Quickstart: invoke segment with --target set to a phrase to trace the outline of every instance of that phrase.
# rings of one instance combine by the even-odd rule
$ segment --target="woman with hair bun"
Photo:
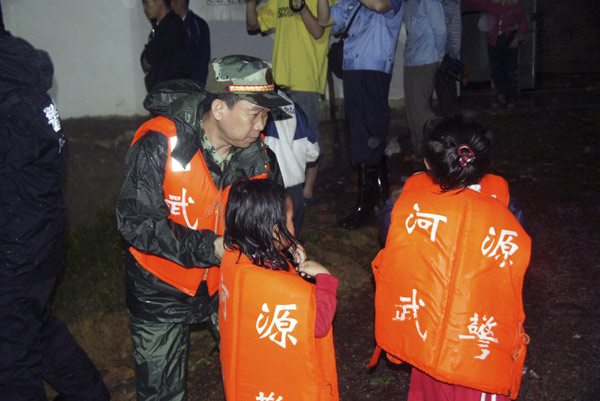
[[[457,401],[505,400],[517,398],[529,336],[523,330],[524,315],[522,297],[523,278],[530,259],[531,240],[518,221],[508,209],[509,199],[508,184],[503,178],[488,173],[491,162],[491,133],[480,124],[464,122],[461,117],[452,117],[437,124],[421,148],[428,172],[417,173],[407,180],[392,212],[391,224],[385,246],[372,263],[376,284],[375,307],[376,311],[375,334],[378,346],[372,364],[376,362],[378,353],[383,349],[392,362],[408,362],[413,366],[408,401],[438,400]]]

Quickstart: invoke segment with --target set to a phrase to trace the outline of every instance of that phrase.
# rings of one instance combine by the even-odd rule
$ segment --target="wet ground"
[[[490,110],[490,91],[466,93],[462,100],[476,120],[492,129],[496,139],[496,161],[492,172],[504,176],[509,182],[512,196],[518,200],[526,216],[526,228],[533,241],[532,259],[525,280],[523,293],[527,318],[524,328],[531,337],[519,400],[600,400],[600,216],[600,90],[597,86],[582,89],[546,90],[524,93],[520,107],[512,110]],[[380,248],[377,236],[377,221],[355,232],[336,227],[337,218],[350,211],[354,202],[355,178],[345,153],[345,135],[341,130],[334,152],[335,125],[330,121],[322,121],[321,130],[326,149],[316,191],[318,202],[308,210],[300,236],[310,256],[328,266],[340,280],[338,311],[334,323],[334,336],[338,366],[340,396],[341,400],[406,400],[410,371],[407,365],[391,366],[382,358],[374,369],[365,368],[373,350],[373,287],[369,263]],[[123,311],[109,315],[89,316],[70,326],[103,373],[115,400],[135,400],[130,343],[125,315]],[[208,331],[198,327],[192,334],[188,384],[189,400],[223,400],[218,355]],[[76,181],[72,171],[85,168],[89,158],[77,153],[76,149],[91,145],[76,135],[72,146],[71,177],[66,191],[73,197],[87,185],[102,185],[107,189],[118,179],[122,166],[123,144],[135,125],[121,121],[117,129],[107,120],[106,129],[116,132],[108,142],[96,163],[105,163],[112,171]],[[402,152],[390,156],[392,190],[399,190],[407,176],[423,166],[404,162]],[[394,105],[389,138],[398,140],[401,149],[408,136],[401,105]],[[86,216],[71,214],[70,221],[85,222]],[[106,203],[110,204],[114,191],[105,190]],[[343,129],[343,121],[337,121],[338,129]]]

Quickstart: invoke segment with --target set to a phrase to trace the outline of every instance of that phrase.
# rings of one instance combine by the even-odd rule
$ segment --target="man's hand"
[[[522,35],[517,34],[514,39],[513,39],[509,45],[509,48],[513,49],[519,46],[519,45],[523,38]]]
[[[220,260],[221,260],[224,253],[224,240],[222,236],[220,236],[215,239],[214,243],[215,251],[215,256]]]

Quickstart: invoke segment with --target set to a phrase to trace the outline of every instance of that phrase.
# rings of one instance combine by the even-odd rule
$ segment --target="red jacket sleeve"
[[[318,274],[316,277],[316,293],[315,291],[316,305],[315,334],[317,338],[325,337],[329,331],[335,314],[337,303],[336,292],[337,294],[338,279],[328,274]]]

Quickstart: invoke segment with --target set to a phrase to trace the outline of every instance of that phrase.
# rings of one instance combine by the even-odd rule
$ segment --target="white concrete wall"
[[[142,70],[139,64],[139,57],[151,27],[142,10],[141,0],[2,0],[2,9],[6,27],[15,35],[26,39],[36,47],[46,50],[52,58],[55,68],[54,86],[51,91],[63,118],[89,116],[145,114],[142,104],[145,93]],[[217,57],[232,54],[248,54],[270,60],[273,43],[273,36],[247,35],[245,24],[245,4],[208,4],[206,0],[190,0],[190,8],[207,21],[211,31],[212,56]],[[390,95],[391,99],[403,97],[402,73],[403,51],[406,36],[403,29],[400,37]],[[341,82],[337,81],[335,85],[337,97],[341,97]]]

